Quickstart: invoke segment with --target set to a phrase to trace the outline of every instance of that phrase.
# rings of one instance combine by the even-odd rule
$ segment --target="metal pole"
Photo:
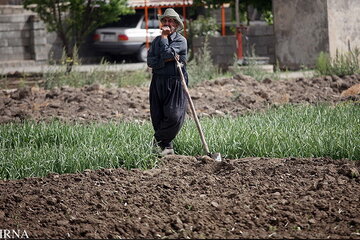
[[[185,39],[187,37],[186,28],[187,27],[186,24],[186,13],[185,0],[183,0],[183,4],[182,8],[183,16],[184,30],[184,35]]]
[[[221,11],[222,27],[222,36],[225,36],[226,35],[225,28],[225,20],[226,22],[225,13],[225,9],[224,4],[222,4]]]
[[[242,35],[240,25],[239,8],[239,0],[236,0],[235,2],[235,6],[236,26],[236,30],[237,48],[237,59],[243,59],[242,39]]]
[[[148,13],[147,0],[144,0],[145,4],[145,20],[146,36],[146,47],[148,50],[150,46],[149,45],[148,27]]]
[[[162,10],[160,5],[157,9],[157,13],[158,15],[162,15]],[[159,21],[159,29],[161,29],[161,24]]]

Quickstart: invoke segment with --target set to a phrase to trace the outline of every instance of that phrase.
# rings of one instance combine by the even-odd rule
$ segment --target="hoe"
[[[178,60],[178,55],[175,55],[175,60],[180,73],[181,80],[184,91],[187,98],[189,102],[191,111],[194,117],[195,122],[200,135],[201,141],[203,145],[204,150],[207,155],[213,159],[218,162],[220,162],[222,161],[221,154],[219,153],[210,153],[209,148],[207,144],[198,118],[196,113],[195,108],[188,89],[182,70],[182,65]]]

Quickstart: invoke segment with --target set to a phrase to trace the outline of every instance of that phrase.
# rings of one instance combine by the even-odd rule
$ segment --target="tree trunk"
[[[65,47],[66,61],[65,59],[66,67],[66,74],[68,74],[72,71],[72,67],[74,62],[73,47],[72,47],[67,44]]]
[[[70,73],[72,71],[73,61],[73,47],[71,47],[71,44],[66,35],[63,31],[60,31],[58,34],[58,36],[61,40],[64,47],[65,55],[66,73]]]

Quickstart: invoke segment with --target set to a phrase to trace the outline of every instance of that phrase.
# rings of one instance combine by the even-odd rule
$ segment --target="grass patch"
[[[44,176],[52,172],[63,173],[78,172],[87,169],[112,168],[122,167],[127,168],[151,168],[157,166],[158,159],[152,153],[151,144],[153,131],[149,122],[142,124],[137,123],[79,124],[67,124],[58,122],[46,123],[39,123],[28,122],[21,124],[6,124],[0,125],[0,178],[9,179],[39,176]],[[220,152],[226,158],[259,157],[320,157],[327,156],[335,159],[346,158],[356,160],[360,159],[360,152],[358,148],[360,144],[360,109],[357,104],[340,104],[334,107],[324,105],[320,106],[285,106],[272,109],[265,113],[257,113],[235,118],[205,118],[201,120],[211,152]],[[202,148],[196,127],[193,121],[188,120],[174,143],[177,154],[190,155],[203,155]]]
[[[60,87],[66,85],[73,87],[82,87],[86,85],[90,85],[96,83],[104,85],[107,87],[114,87],[137,86],[144,86],[150,83],[151,77],[151,73],[145,69],[141,70],[129,71],[120,71],[116,72],[112,71],[108,71],[106,68],[106,64],[102,64],[96,68],[92,71],[86,72],[72,71],[69,73],[65,73],[65,66],[55,66],[54,69],[49,69],[44,75],[44,87],[47,89],[51,89],[55,87]]]
[[[339,53],[337,50],[335,57],[332,58],[328,53],[321,52],[316,60],[316,64],[315,68],[317,75],[321,76],[328,75],[336,75],[341,77],[343,76],[355,74],[360,73],[360,48],[356,48],[352,50],[349,45],[349,51],[344,53]]]
[[[360,109],[358,105],[350,104],[341,104],[334,107],[324,105],[318,106],[296,106],[288,105],[273,109],[265,113],[250,114],[244,117],[232,118],[228,117],[203,120],[206,138],[210,147],[212,152],[220,152],[224,156],[228,158],[259,157],[271,157],[275,158],[292,157],[322,157],[327,156],[335,159],[346,158],[355,160],[360,158],[360,152],[358,148],[360,145]],[[200,140],[195,131],[182,131],[177,140],[178,151],[188,155],[197,155],[201,150]]]
[[[234,72],[249,76],[253,78],[258,81],[261,81],[267,78],[274,80],[279,80],[280,78],[280,70],[277,63],[276,67],[276,71],[275,72],[271,72],[267,71],[261,67],[262,65],[261,63],[257,63],[256,59],[256,56],[253,51],[252,55],[253,59],[251,58],[248,59],[246,65],[239,65],[238,62],[236,55],[234,57],[234,63],[232,67],[232,68]]]
[[[51,123],[39,123],[27,122],[23,124],[8,124],[0,126],[0,178],[19,178],[37,176],[44,176],[49,173],[53,172],[60,173],[69,173],[81,171],[88,169],[111,168],[123,167],[126,168],[151,168],[155,166],[156,160],[151,151],[152,131],[149,124],[124,123],[94,124],[85,125],[79,124],[66,124],[55,121]]]

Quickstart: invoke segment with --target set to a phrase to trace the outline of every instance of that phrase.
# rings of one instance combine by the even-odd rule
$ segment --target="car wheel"
[[[142,62],[146,62],[147,60],[147,54],[148,50],[145,45],[142,45],[139,50],[137,55],[137,59]]]

